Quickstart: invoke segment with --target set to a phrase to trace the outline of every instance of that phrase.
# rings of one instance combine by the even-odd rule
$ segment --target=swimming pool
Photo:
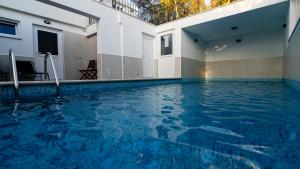
[[[119,168],[124,169],[154,168],[203,169],[295,169],[300,167],[300,94],[283,83],[277,82],[204,82],[200,83],[185,83],[96,92],[77,95],[64,96],[60,98],[52,97],[44,99],[22,101],[14,112],[14,103],[1,103],[0,108],[0,168],[85,168],[92,169],[96,168],[111,169]]]

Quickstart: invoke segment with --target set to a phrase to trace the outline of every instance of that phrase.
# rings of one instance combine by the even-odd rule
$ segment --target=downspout
[[[122,75],[122,79],[124,79],[124,32],[123,25],[121,21],[121,11],[120,13],[119,11],[118,22],[120,25],[120,46],[121,50],[120,48],[121,53],[120,51],[121,57],[121,63]]]
[[[124,44],[123,29],[123,25],[121,22],[120,27],[120,29],[121,33],[120,31],[121,35],[120,33],[121,39],[121,55],[122,69],[122,79],[124,79]]]

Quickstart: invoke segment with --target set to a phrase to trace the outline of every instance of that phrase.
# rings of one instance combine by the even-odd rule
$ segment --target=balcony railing
[[[159,0],[93,0],[95,1],[109,7],[111,7],[138,18],[151,23],[157,25],[165,23],[192,15],[210,10],[216,8],[236,2],[237,0],[211,0],[210,4],[205,4],[205,0],[201,1],[193,0],[187,0],[186,2],[182,3],[171,4],[159,3]]]

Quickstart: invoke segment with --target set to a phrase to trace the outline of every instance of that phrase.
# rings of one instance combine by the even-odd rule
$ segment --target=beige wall
[[[97,60],[97,40],[96,35],[89,37],[73,33],[68,32],[64,32],[64,65],[65,79],[68,80],[78,80],[82,77],[81,73],[77,70],[83,70],[87,69],[89,61],[90,60]]]
[[[283,68],[283,57],[270,57],[266,58],[260,58],[248,59],[234,60],[218,61],[206,62],[206,78],[282,78]]]
[[[117,55],[103,54],[101,54],[102,68],[102,79],[122,79],[122,57]]]
[[[205,63],[204,61],[188,58],[182,57],[181,60],[181,77],[184,78],[199,78],[197,77],[203,78],[205,74]]]
[[[142,58],[128,57],[125,56],[124,59],[124,78],[127,79],[138,79],[143,78],[143,60]]]
[[[100,60],[102,61],[101,65],[102,67],[102,71],[101,73],[102,79],[122,79],[122,57],[117,55],[103,54],[100,55]],[[124,56],[123,60],[124,64],[124,79],[138,79],[143,78],[143,59],[134,57]]]
[[[205,78],[212,79],[217,78],[215,79],[222,78],[270,78],[281,79],[283,76],[283,56],[279,57],[258,58],[248,59],[231,60],[219,61],[210,61],[206,62],[193,59],[189,58],[185,58],[177,59],[176,65],[179,65],[182,67],[175,72],[179,77],[186,78]],[[180,75],[177,74],[180,70]],[[177,66],[176,66],[176,70],[177,70]]]
[[[185,36],[182,47],[182,58],[175,63],[179,66],[179,61],[181,66],[180,73],[180,77],[185,78],[205,77],[213,79],[214,78],[283,78],[283,57],[284,35],[283,29],[277,29],[268,31],[239,35],[240,36],[216,40],[203,42],[200,38],[194,35],[186,33],[184,34]],[[198,38],[198,43],[194,43],[194,38]],[[238,39],[243,39],[240,43],[235,42]],[[205,60],[201,59],[205,57]]]
[[[284,33],[283,29],[277,29],[275,30],[265,31],[242,35],[235,37],[213,41],[207,42],[206,57],[206,70],[205,77],[208,78],[277,78],[283,78],[283,57],[284,37]],[[236,42],[237,38],[243,40],[239,43]]]

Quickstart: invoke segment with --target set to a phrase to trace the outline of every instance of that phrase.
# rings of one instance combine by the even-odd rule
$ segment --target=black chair
[[[88,66],[89,67],[85,70],[80,70],[78,71],[82,73],[82,76],[80,80],[85,79],[89,80],[96,79],[97,79],[97,67],[96,60],[90,60]]]
[[[35,71],[34,67],[34,63],[30,61],[16,61],[16,63],[18,74],[18,79],[21,81],[30,81],[41,80],[45,80],[45,78],[44,73],[39,73]]]
[[[9,73],[7,72],[3,72],[0,68],[0,81],[9,81]]]

